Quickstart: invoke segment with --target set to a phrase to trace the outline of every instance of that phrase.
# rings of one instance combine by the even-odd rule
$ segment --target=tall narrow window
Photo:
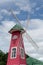
[[[21,58],[24,59],[25,57],[24,49],[22,48],[20,48]]]
[[[17,54],[16,50],[17,52],[17,48],[13,47],[11,50],[11,58],[16,58]]]

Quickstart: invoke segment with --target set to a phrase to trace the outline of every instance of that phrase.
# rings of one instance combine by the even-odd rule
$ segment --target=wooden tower
[[[26,59],[24,46],[23,41],[22,35],[25,31],[21,26],[16,24],[16,25],[8,32],[12,34],[10,47],[8,55],[7,65],[26,65]]]

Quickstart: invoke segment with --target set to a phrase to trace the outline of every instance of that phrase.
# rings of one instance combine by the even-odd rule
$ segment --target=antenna
[[[39,48],[37,44],[36,43],[27,32],[26,29],[27,31],[27,28],[21,24],[19,20],[15,14],[14,14],[12,10],[11,9],[11,13],[17,21],[17,23],[21,25],[24,29],[26,31],[26,37],[28,40],[28,42],[30,38],[30,41],[34,48],[35,47],[37,50]],[[28,23],[28,22],[27,21],[27,23]]]

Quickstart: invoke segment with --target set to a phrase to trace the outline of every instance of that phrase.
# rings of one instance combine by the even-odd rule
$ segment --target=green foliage
[[[7,62],[7,59],[8,53],[7,53],[3,55],[2,60],[4,60],[4,62]]]
[[[27,65],[43,65],[43,62],[40,61],[31,57],[29,57],[25,60],[27,60]]]
[[[43,65],[43,62],[42,62],[31,57],[27,55],[26,56],[27,65]],[[0,52],[0,65],[6,65],[7,61],[8,53],[6,53],[6,54],[1,51]]]
[[[4,54],[6,53],[3,53],[0,49],[0,65],[6,65],[8,53]]]
[[[1,60],[0,65],[6,65],[4,61],[2,61]]]

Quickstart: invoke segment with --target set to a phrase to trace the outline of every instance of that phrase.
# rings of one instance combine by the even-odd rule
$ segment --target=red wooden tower
[[[16,24],[16,25],[8,32],[12,34],[10,47],[8,55],[7,65],[26,65],[26,59],[24,46],[23,42],[22,35],[25,31],[21,26]]]

